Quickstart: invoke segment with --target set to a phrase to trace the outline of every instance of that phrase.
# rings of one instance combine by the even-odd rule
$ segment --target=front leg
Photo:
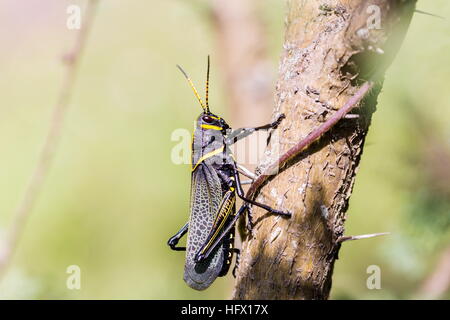
[[[277,120],[271,123],[262,126],[251,128],[243,128],[237,129],[231,132],[227,137],[225,141],[226,145],[231,145],[242,139],[259,130],[266,130],[277,127],[285,117],[285,116],[286,115],[282,114],[277,118]]]

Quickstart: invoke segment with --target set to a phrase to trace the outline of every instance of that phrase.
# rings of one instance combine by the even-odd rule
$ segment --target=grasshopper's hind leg
[[[188,229],[188,223],[189,225],[188,221],[176,234],[169,239],[167,243],[173,251],[185,251],[186,249],[186,247],[178,247],[176,246],[181,238],[187,233]]]
[[[218,173],[222,178],[227,183],[231,186],[233,186],[236,188],[237,194],[241,199],[248,203],[262,208],[270,212],[271,213],[289,217],[291,216],[291,213],[282,211],[272,208],[269,206],[255,201],[247,198],[245,196],[239,176],[239,172],[236,163],[234,163],[233,168],[233,177],[229,177],[220,171]]]
[[[217,237],[216,237],[208,247],[206,250],[204,246],[202,249],[200,249],[196,256],[197,263],[198,262],[204,261],[207,257],[208,258],[213,249],[217,247],[217,246],[223,239],[235,226],[236,222],[241,215],[242,214],[248,209],[248,204],[244,203],[241,207],[227,224]]]
[[[247,198],[245,196],[240,180],[236,165],[235,166],[235,172],[234,176],[236,188],[237,193],[240,198],[246,202],[251,204],[262,208],[268,211],[268,212],[284,216],[290,217],[292,213],[278,210],[266,205]]]

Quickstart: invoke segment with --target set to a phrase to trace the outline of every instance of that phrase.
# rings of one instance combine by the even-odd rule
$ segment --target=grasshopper
[[[167,241],[170,248],[177,251],[186,251],[186,256],[184,272],[184,280],[192,289],[203,290],[209,287],[217,277],[223,276],[228,273],[234,253],[239,254],[239,250],[234,247],[235,225],[239,216],[249,209],[250,205],[258,206],[274,214],[290,217],[290,213],[274,209],[264,204],[255,201],[246,197],[240,180],[238,166],[230,150],[231,145],[257,131],[276,128],[285,116],[280,115],[276,121],[259,127],[232,130],[224,119],[210,111],[208,99],[210,60],[208,55],[205,103],[204,103],[190,78],[182,68],[177,65],[190,85],[203,110],[197,119],[192,139],[190,215],[189,220],[177,233]],[[188,232],[186,247],[177,247],[178,242]],[[236,213],[236,196],[242,199],[244,203]]]

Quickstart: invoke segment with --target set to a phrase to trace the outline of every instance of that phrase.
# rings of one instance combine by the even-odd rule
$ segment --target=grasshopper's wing
[[[216,279],[220,272],[224,261],[223,250],[219,250],[219,246],[213,250],[208,258],[197,264],[194,260],[197,253],[205,243],[213,227],[222,198],[222,193],[221,182],[213,167],[204,162],[192,172],[190,211],[189,229],[187,242],[184,278],[185,282],[191,287],[198,290],[203,290],[210,286],[212,282]]]

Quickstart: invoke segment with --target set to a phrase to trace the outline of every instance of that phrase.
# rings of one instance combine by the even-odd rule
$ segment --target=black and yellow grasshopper
[[[197,119],[192,141],[192,152],[190,214],[189,220],[174,236],[169,239],[168,244],[173,250],[186,251],[186,257],[184,273],[184,280],[192,289],[203,290],[209,287],[216,278],[227,274],[234,253],[239,253],[238,249],[234,248],[234,241],[235,225],[238,218],[242,213],[249,209],[249,204],[261,207],[272,213],[290,217],[290,213],[277,210],[265,205],[246,198],[241,184],[237,165],[230,150],[230,146],[239,140],[259,130],[266,130],[276,127],[285,116],[280,116],[275,122],[255,128],[242,128],[232,131],[224,119],[210,112],[208,100],[209,76],[210,62],[208,58],[205,105],[195,87],[187,74],[181,67],[177,66],[188,81],[203,110]],[[177,247],[178,242],[188,231],[187,247]],[[243,199],[244,203],[236,213],[236,195]]]

